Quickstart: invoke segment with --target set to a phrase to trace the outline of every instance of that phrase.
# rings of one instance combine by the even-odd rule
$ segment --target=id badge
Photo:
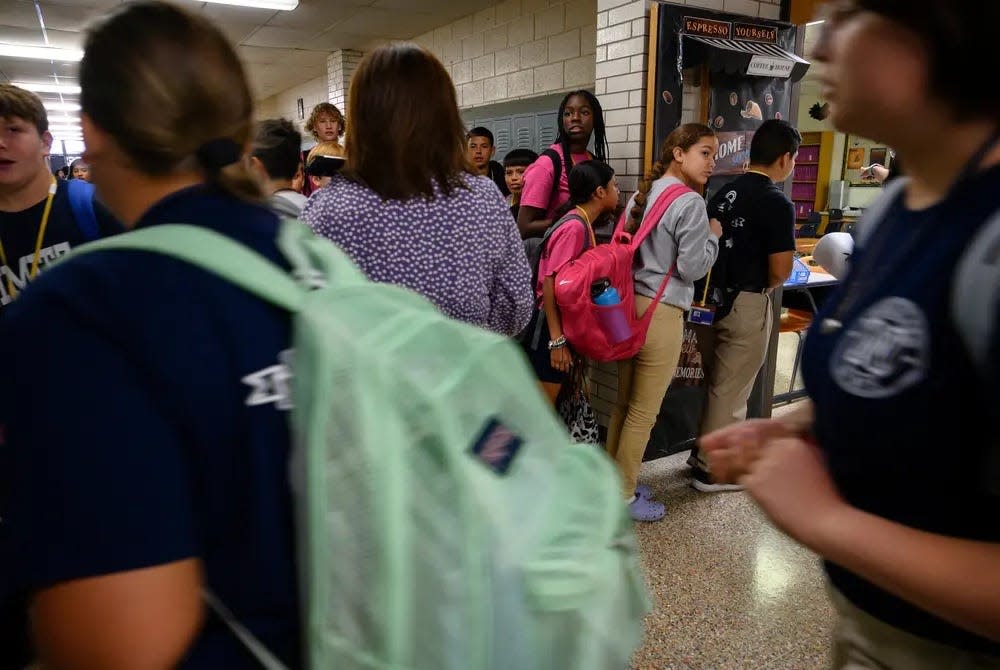
[[[701,325],[710,326],[714,323],[715,308],[711,306],[706,306],[692,305],[689,311],[687,322]]]

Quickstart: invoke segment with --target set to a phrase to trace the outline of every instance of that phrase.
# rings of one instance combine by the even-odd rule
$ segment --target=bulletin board
[[[848,182],[853,187],[880,187],[879,183],[873,178],[862,175],[863,170],[873,164],[878,163],[889,169],[892,158],[892,153],[887,146],[883,143],[853,135],[848,135],[845,142],[845,150],[842,175],[842,179]]]

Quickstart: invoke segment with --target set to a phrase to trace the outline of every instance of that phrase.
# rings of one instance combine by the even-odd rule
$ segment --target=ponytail
[[[666,167],[662,161],[656,161],[638,185],[638,189],[634,198],[634,203],[629,215],[629,219],[626,225],[626,232],[632,234],[637,230],[642,219],[647,205],[648,195],[652,187],[652,183],[663,176],[666,171]]]
[[[208,183],[219,188],[231,196],[247,201],[258,202],[263,199],[264,195],[259,184],[251,175],[245,163],[241,161],[228,166],[207,175]]]
[[[205,176],[206,182],[237,198],[253,201],[260,201],[263,195],[259,185],[252,177],[245,162],[241,161],[241,147],[235,140],[225,137],[204,142],[196,151],[195,158]]]
[[[648,195],[652,187],[652,182],[660,178],[666,173],[674,159],[674,150],[680,148],[684,153],[705,137],[716,137],[715,131],[707,125],[695,123],[688,123],[675,128],[668,136],[662,145],[659,160],[653,164],[652,168],[639,183],[639,187],[634,199],[634,205],[630,211],[626,231],[633,234],[638,229],[648,203]]]

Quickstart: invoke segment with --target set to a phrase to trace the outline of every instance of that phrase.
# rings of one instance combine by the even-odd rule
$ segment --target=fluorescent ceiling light
[[[54,126],[64,125],[76,127],[79,127],[80,120],[78,118],[65,116],[55,117],[49,116],[47,119],[50,125],[56,125]]]
[[[81,110],[81,106],[77,103],[53,102],[43,102],[44,106],[46,110],[55,111],[68,111],[72,112]]]
[[[40,93],[80,94],[82,88],[78,85],[19,82],[12,82],[14,86],[27,90]]]
[[[807,27],[812,26],[819,25],[825,23],[825,20],[815,20],[817,21],[808,22],[806,25]]]
[[[270,9],[275,10],[290,11],[295,9],[299,5],[299,0],[202,0],[205,2],[213,4],[221,4],[249,8]]]
[[[0,56],[50,61],[73,62],[79,62],[83,56],[83,51],[78,49],[65,49],[43,46],[34,46],[0,43]]]

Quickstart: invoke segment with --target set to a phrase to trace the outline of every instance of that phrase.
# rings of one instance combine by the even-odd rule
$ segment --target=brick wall
[[[645,148],[646,96],[648,65],[647,51],[651,0],[597,0],[597,16],[595,89],[605,111],[611,163],[625,198],[635,191],[638,180],[644,170],[643,159]],[[675,4],[719,10],[761,18],[779,19],[781,0],[677,0]],[[617,367],[613,364],[591,366],[591,390],[592,402],[602,424],[606,425],[617,391]],[[700,99],[699,90],[685,83],[682,121],[696,121]]]
[[[328,100],[346,115],[347,109],[347,97],[352,77],[363,56],[361,51],[350,49],[343,49],[333,52],[327,57]]]
[[[526,98],[577,88],[588,88],[594,86],[597,0],[506,0],[493,6],[416,37],[414,41],[430,49],[445,64],[455,84],[460,107],[468,108]]]

